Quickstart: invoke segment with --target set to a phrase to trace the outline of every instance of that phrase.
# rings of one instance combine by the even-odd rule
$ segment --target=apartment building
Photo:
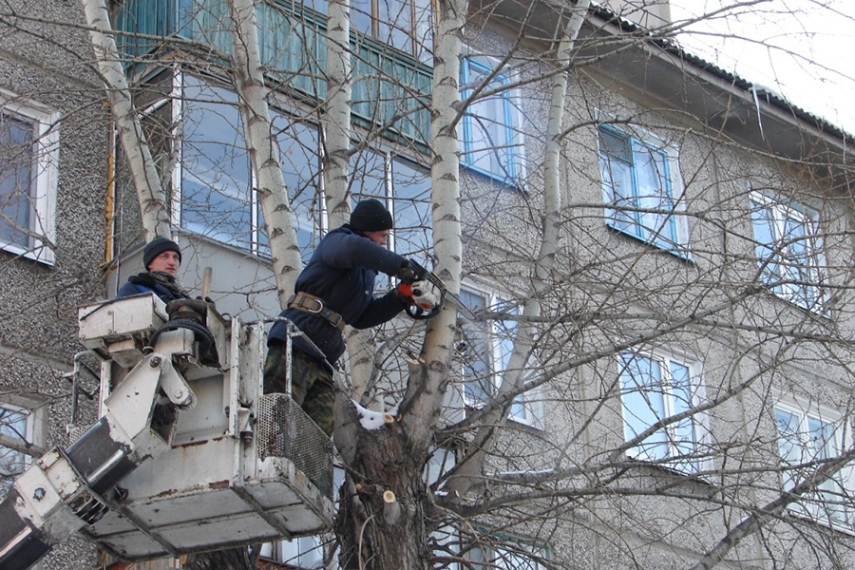
[[[508,421],[498,426],[468,498],[462,501],[443,493],[443,479],[472,454],[478,419],[498,394],[533,287],[549,172],[545,162],[556,23],[568,17],[552,4],[474,3],[462,36],[461,99],[477,95],[458,124],[464,269],[460,300],[484,319],[459,319],[447,404],[426,469],[441,515],[427,523],[436,568],[480,568],[844,568],[852,566],[855,517],[850,463],[852,386],[851,206],[848,134],[647,32],[670,17],[666,2],[634,18],[634,2],[592,7],[576,41],[567,90],[557,175],[561,199],[559,237],[546,288],[536,289],[542,307],[523,367],[528,385],[512,396]],[[58,441],[73,401],[65,374],[74,367],[73,305],[111,293],[140,266],[142,238],[136,197],[99,105],[96,78],[67,70],[91,60],[71,57],[63,75],[32,68],[45,57],[40,36],[22,33],[21,56],[0,60],[9,69],[4,119],[56,126],[40,137],[48,163],[37,171],[56,200],[33,207],[43,228],[22,247],[9,232],[3,269],[21,288],[4,292],[13,311],[2,343],[13,375],[3,377],[9,432],[39,446]],[[224,2],[128,0],[112,8],[144,128],[170,196],[173,231],[185,250],[181,279],[192,288],[206,267],[213,268],[212,295],[220,311],[250,319],[272,317],[279,311],[254,178],[224,57],[230,51]],[[390,246],[403,255],[429,261],[435,237],[431,229],[430,108],[434,22],[429,2],[354,3],[352,15],[354,153],[350,189],[353,198],[382,197],[396,217]],[[273,93],[269,102],[303,257],[330,226],[323,196],[326,2],[272,2],[258,5],[260,42]],[[383,374],[372,403],[389,409],[404,395],[406,358],[418,353],[418,334],[378,359]],[[266,545],[261,554],[267,565],[320,568],[326,536]],[[94,554],[53,552],[44,567],[82,568]],[[377,332],[378,347],[400,337],[413,323],[404,319]],[[89,51],[84,38],[75,36],[74,48],[50,53],[50,61]],[[75,6],[65,6],[64,20],[80,19]],[[26,455],[13,451],[6,455],[20,464]],[[109,272],[100,279],[105,247]]]

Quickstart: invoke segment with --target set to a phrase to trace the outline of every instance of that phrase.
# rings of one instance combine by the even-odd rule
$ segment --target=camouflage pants
[[[334,423],[334,410],[335,396],[334,385],[331,373],[319,362],[298,349],[293,348],[292,384],[291,397],[328,436],[332,434]],[[270,345],[264,366],[264,374],[263,393],[286,393],[286,380],[289,361],[285,343],[274,342]]]

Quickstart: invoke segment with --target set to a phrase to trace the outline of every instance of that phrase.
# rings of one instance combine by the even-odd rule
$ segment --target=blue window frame
[[[755,252],[761,272],[760,279],[779,296],[799,306],[817,312],[823,311],[824,297],[822,286],[826,279],[826,267],[819,224],[818,214],[798,204],[781,202],[754,190],[750,198],[750,204],[755,245]]]
[[[468,107],[463,119],[462,164],[468,168],[506,184],[523,189],[524,167],[524,142],[521,130],[521,114],[516,103],[517,98],[511,85],[511,76],[503,70],[491,77],[481,92],[491,93],[487,97],[476,98]],[[461,68],[462,98],[466,99],[493,74],[493,67],[486,57],[471,56],[463,57]]]
[[[599,130],[599,160],[606,206],[606,224],[614,229],[665,250],[685,255],[687,244],[686,218],[680,214],[681,210],[676,198],[670,163],[669,149],[620,131],[608,125],[600,125]]]
[[[627,351],[619,356],[622,408],[625,439],[629,442],[661,420],[686,412],[698,404],[700,387],[698,376],[691,365],[666,355],[641,354]],[[695,472],[699,471],[701,448],[706,433],[702,414],[694,414],[664,426],[631,447],[628,453],[638,459],[655,462],[686,472]]]

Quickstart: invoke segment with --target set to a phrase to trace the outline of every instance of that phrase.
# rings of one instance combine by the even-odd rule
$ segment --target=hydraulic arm
[[[144,356],[113,390],[105,401],[106,412],[98,422],[65,448],[54,448],[31,465],[17,480],[0,507],[0,568],[13,570],[29,568],[54,546],[85,525],[95,523],[104,515],[114,498],[116,484],[143,462],[169,450],[179,411],[191,408],[195,402],[193,391],[173,363],[173,348],[186,358],[193,343],[192,332],[180,330],[161,336],[154,351]]]

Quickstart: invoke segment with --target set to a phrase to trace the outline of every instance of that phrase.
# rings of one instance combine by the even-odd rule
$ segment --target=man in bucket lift
[[[416,276],[407,259],[385,248],[389,231],[393,226],[392,214],[377,199],[367,199],[359,202],[352,212],[349,223],[329,232],[319,243],[311,259],[297,279],[294,295],[280,315],[294,323],[320,350],[320,354],[298,335],[293,341],[292,397],[327,435],[332,435],[334,423],[333,415],[335,395],[332,375],[334,366],[346,348],[342,335],[346,323],[357,329],[370,328],[389,321],[407,307],[411,300],[394,289],[378,299],[373,296],[375,281],[378,271],[411,283]],[[268,337],[268,353],[264,368],[264,393],[285,392],[288,357],[285,343],[287,331],[285,322],[274,323]]]
[[[145,271],[136,275],[131,276],[125,284],[117,291],[117,298],[125,297],[143,293],[154,293],[165,303],[178,299],[188,299],[189,295],[180,287],[177,278],[182,259],[180,247],[175,242],[163,237],[156,237],[147,244],[143,251],[143,264]]]

